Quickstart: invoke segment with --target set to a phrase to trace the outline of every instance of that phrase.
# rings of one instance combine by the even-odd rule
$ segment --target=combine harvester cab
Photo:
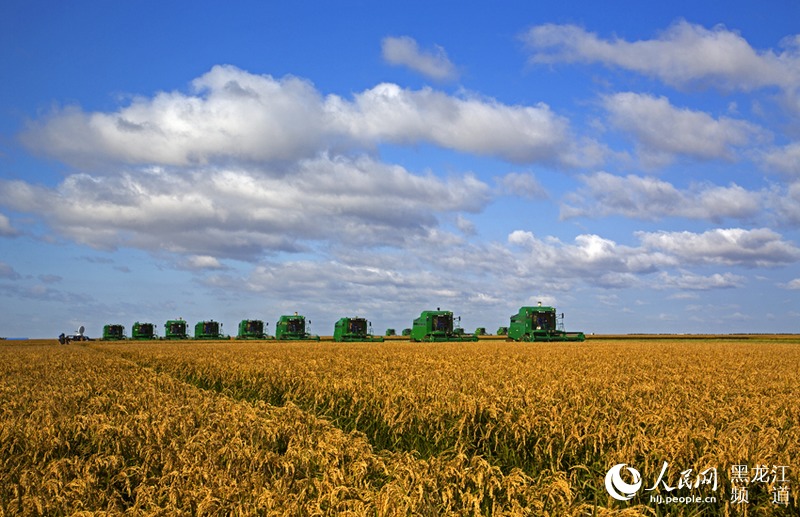
[[[507,336],[511,339],[517,341],[585,341],[585,336],[583,332],[566,332],[563,327],[563,312],[559,318],[554,307],[542,306],[541,302],[535,307],[526,306],[521,308],[518,313],[510,317],[510,323]]]
[[[263,340],[272,339],[272,337],[265,333],[264,326],[265,328],[265,323],[260,320],[243,320],[239,323],[237,339],[242,340]]]
[[[137,321],[133,324],[131,339],[136,340],[153,340],[158,339],[155,332],[155,325],[151,323],[141,323]]]
[[[373,335],[370,322],[363,318],[355,317],[351,318],[347,317],[343,317],[336,322],[333,336],[335,342],[383,342],[383,337]]]
[[[310,334],[306,332],[306,321],[304,316],[296,314],[292,315],[281,315],[276,327],[276,340],[311,340],[320,341],[319,336]]]
[[[168,320],[165,324],[165,335],[164,339],[171,340],[184,340],[188,339],[186,321],[182,319],[176,320]]]
[[[410,334],[410,341],[442,342],[453,341],[478,341],[478,336],[464,333],[462,328],[454,328],[454,320],[452,311],[442,311],[438,309],[435,311],[423,311],[419,318],[415,319]]]
[[[222,324],[213,320],[208,320],[199,322],[195,325],[194,340],[216,340],[229,339],[221,333],[221,328]]]
[[[117,324],[108,324],[103,327],[103,334],[102,341],[116,341],[128,339],[127,338],[124,333],[124,326]]]

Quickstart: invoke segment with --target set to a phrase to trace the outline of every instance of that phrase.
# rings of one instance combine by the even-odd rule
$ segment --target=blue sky
[[[172,318],[220,320],[230,334],[244,317],[275,322],[279,315],[299,311],[312,321],[312,332],[329,336],[339,316],[367,316],[377,332],[408,327],[421,310],[439,307],[456,312],[467,331],[482,325],[492,332],[521,306],[543,301],[566,313],[566,329],[590,332],[799,332],[800,315],[800,5],[796,2],[581,2],[559,5],[509,1],[476,6],[461,2],[235,2],[38,2],[10,0],[0,4],[0,230],[0,336],[50,337],[83,326],[96,337],[105,323],[162,322]]]

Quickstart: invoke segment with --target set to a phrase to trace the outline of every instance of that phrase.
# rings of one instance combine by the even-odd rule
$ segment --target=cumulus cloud
[[[635,140],[644,165],[659,166],[670,162],[677,156],[685,156],[701,160],[716,159],[731,160],[735,158],[735,148],[747,145],[752,137],[760,132],[757,127],[747,122],[723,117],[715,119],[706,113],[674,107],[665,97],[655,97],[650,95],[625,92],[603,97],[603,104],[609,115],[611,123],[617,128],[630,134]]]
[[[604,39],[575,25],[546,24],[531,28],[522,37],[532,53],[531,60],[536,63],[597,63],[629,70],[656,78],[673,87],[713,87],[728,90],[750,91],[759,88],[776,86],[791,94],[800,86],[800,41],[797,37],[784,39],[781,52],[754,49],[741,35],[720,25],[710,29],[684,21],[679,21],[653,39],[630,42],[620,38]]]
[[[785,288],[787,289],[794,290],[800,290],[800,278],[797,278],[792,280],[785,284]]]
[[[10,221],[8,217],[0,213],[0,236],[6,236],[4,237],[14,236],[18,234],[17,230],[12,226]]]
[[[397,144],[410,144],[429,142],[442,147],[473,154],[497,156],[512,162],[546,162],[569,163],[579,159],[572,154],[578,154],[571,146],[568,121],[552,112],[546,104],[540,103],[533,106],[505,105],[494,100],[474,97],[456,97],[428,88],[415,91],[404,89],[394,84],[384,83],[356,95],[352,103],[335,96],[328,97],[326,108],[335,120],[340,133],[363,143],[391,142]]]
[[[532,173],[512,172],[496,179],[498,186],[503,194],[531,199],[540,199],[547,198],[548,194],[546,190]]]
[[[716,273],[706,276],[700,275],[685,271],[680,271],[678,275],[672,275],[666,272],[660,273],[654,286],[656,288],[669,288],[685,290],[698,290],[723,289],[740,287],[744,282],[744,277],[730,273]]]
[[[30,148],[83,167],[105,162],[139,165],[190,166],[236,162],[261,164],[310,158],[323,153],[361,152],[384,142],[406,145],[428,142],[444,148],[518,162],[551,162],[572,165],[597,155],[596,145],[589,141],[575,147],[570,141],[569,122],[542,103],[531,106],[511,105],[472,96],[453,96],[428,88],[412,91],[387,82],[356,94],[351,101],[335,95],[324,97],[308,81],[289,76],[277,80],[271,76],[250,74],[232,66],[217,66],[192,82],[192,93],[160,92],[151,98],[139,97],[118,111],[87,113],[76,107],[62,108],[29,125],[21,138]]]
[[[794,142],[785,146],[768,150],[762,153],[762,161],[765,168],[797,177],[800,177],[800,142]]]
[[[12,279],[18,279],[20,276],[14,269],[12,266],[4,262],[0,262],[0,278]]]
[[[20,211],[40,214],[60,234],[84,244],[104,249],[126,246],[153,251],[160,250],[195,256],[188,265],[203,268],[216,267],[207,258],[231,257],[252,261],[266,252],[301,251],[314,241],[337,242],[363,246],[400,246],[406,239],[434,231],[441,214],[480,211],[489,200],[489,186],[470,175],[443,180],[431,175],[415,175],[401,167],[386,165],[369,158],[320,157],[299,162],[279,171],[231,169],[173,169],[155,168],[127,172],[115,176],[69,175],[56,189],[35,186],[22,181],[0,181],[0,202]]]
[[[382,55],[384,60],[391,65],[405,66],[432,79],[440,81],[458,79],[458,72],[455,66],[449,59],[444,49],[438,45],[429,51],[420,50],[416,41],[407,35],[400,37],[387,37],[382,40]]]
[[[716,273],[709,276],[698,275],[683,269],[689,265],[714,265],[756,267],[770,267],[786,265],[800,261],[800,249],[785,240],[778,234],[768,229],[749,230],[735,228],[710,230],[702,233],[684,232],[636,232],[639,246],[628,246],[594,234],[579,234],[571,244],[552,237],[539,238],[529,231],[517,230],[508,235],[508,253],[492,251],[491,255],[498,268],[504,268],[515,273],[515,277],[528,279],[533,285],[540,281],[554,290],[561,280],[565,288],[580,279],[591,285],[610,288],[632,287],[646,284],[648,275],[657,273],[656,277],[648,281],[656,288],[709,289],[736,287],[743,283],[743,277],[730,273]],[[668,272],[678,268],[678,276]]]
[[[738,265],[748,267],[771,267],[789,264],[800,260],[800,249],[783,239],[778,233],[766,228],[748,230],[739,228],[713,229],[699,234],[687,231],[679,232],[637,232],[637,236],[646,249],[662,252],[668,254],[685,263],[705,264]]]
[[[216,270],[225,269],[225,267],[217,258],[206,255],[190,255],[180,264],[187,269],[194,270]]]
[[[612,215],[621,215],[638,219],[653,220],[674,216],[719,222],[726,218],[745,219],[754,217],[762,211],[766,194],[749,191],[735,184],[726,187],[707,184],[695,184],[687,190],[679,190],[670,183],[657,178],[632,175],[618,176],[603,171],[579,177],[585,187],[566,197],[561,207],[561,218],[566,219],[574,217],[596,217]]]

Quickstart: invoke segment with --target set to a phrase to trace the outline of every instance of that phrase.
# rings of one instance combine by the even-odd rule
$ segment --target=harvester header
[[[158,339],[155,332],[155,325],[151,323],[141,323],[137,321],[133,324],[131,335],[131,339],[136,340],[151,340]]]
[[[226,339],[228,338],[221,333],[221,323],[211,320],[198,322],[195,326],[195,330],[194,339],[199,340],[215,340]]]
[[[119,324],[108,324],[103,327],[103,335],[102,340],[107,341],[124,340],[128,338],[126,338],[125,333],[124,326]]]
[[[186,321],[182,319],[176,320],[168,320],[165,324],[165,334],[164,339],[171,340],[183,340],[188,339]]]
[[[527,306],[521,307],[518,313],[511,316],[508,331],[508,337],[516,341],[585,341],[585,336],[583,332],[566,332],[563,327],[563,312],[559,318],[554,307],[548,306],[542,306],[540,302],[537,306]]]
[[[262,320],[243,320],[239,323],[237,339],[244,340],[248,339],[255,340],[259,340],[272,339],[264,330],[265,324]]]
[[[414,320],[410,335],[411,341],[478,341],[478,336],[471,334],[465,334],[461,328],[454,328],[454,319],[452,311],[443,311],[438,309],[435,311],[423,311],[420,316]]]
[[[282,315],[279,320],[276,326],[276,339],[281,340],[312,340],[319,341],[319,336],[310,334],[306,332],[306,320],[304,316],[295,313],[294,315]]]
[[[336,322],[334,330],[334,341],[338,342],[361,341],[382,342],[383,338],[379,336],[374,336],[371,327],[371,323],[364,318],[354,317],[343,317]]]

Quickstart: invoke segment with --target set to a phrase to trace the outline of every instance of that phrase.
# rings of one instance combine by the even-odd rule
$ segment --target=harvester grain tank
[[[105,341],[110,341],[125,340],[126,338],[124,331],[124,326],[119,324],[108,324],[103,327],[103,335],[102,339]]]
[[[198,322],[195,326],[194,339],[199,340],[214,340],[227,339],[227,337],[221,333],[221,323],[211,320]]]
[[[306,332],[306,321],[304,316],[295,313],[294,315],[281,315],[276,326],[276,339],[281,340],[314,340],[319,341],[319,336],[310,334]]]
[[[187,326],[186,321],[181,318],[177,320],[168,320],[165,324],[165,335],[164,339],[171,340],[182,340],[189,339],[187,333]]]
[[[158,338],[155,332],[155,325],[152,323],[141,323],[137,321],[134,324],[132,328],[131,337],[132,340],[154,340]]]
[[[508,331],[508,337],[516,341],[585,341],[585,336],[583,332],[566,332],[563,327],[563,312],[559,318],[554,307],[548,306],[542,306],[540,302],[536,307],[527,306],[521,307],[518,313],[511,316]]]
[[[237,339],[245,340],[249,339],[256,340],[273,339],[264,331],[265,323],[261,320],[243,320],[239,323]]]
[[[336,342],[366,341],[375,342],[382,342],[383,338],[379,336],[374,336],[372,332],[371,325],[365,318],[355,317],[343,317],[338,320],[335,325],[333,337]]]
[[[438,309],[435,311],[423,311],[419,318],[415,319],[410,334],[411,341],[477,341],[478,337],[473,334],[467,334],[459,327],[454,329],[454,320],[452,311],[442,311]]]

